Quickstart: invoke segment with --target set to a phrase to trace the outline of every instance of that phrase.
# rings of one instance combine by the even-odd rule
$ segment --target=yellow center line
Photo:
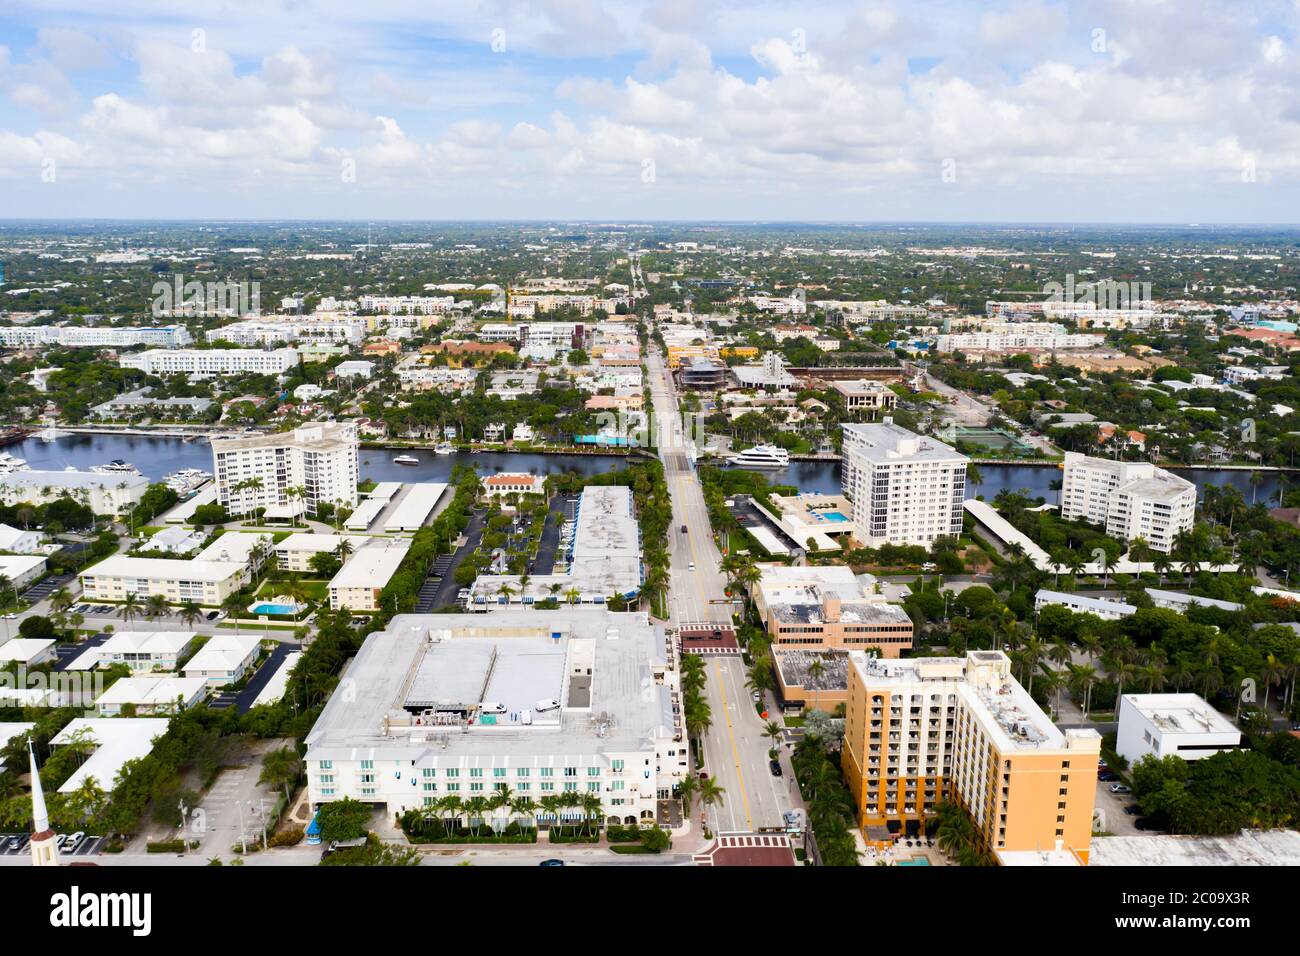
[[[715,662],[714,673],[723,701],[729,739],[733,753],[733,758],[737,772],[748,831],[752,831],[753,827],[743,771],[740,760],[731,717],[728,709],[729,705],[724,682],[722,681],[719,664]]]

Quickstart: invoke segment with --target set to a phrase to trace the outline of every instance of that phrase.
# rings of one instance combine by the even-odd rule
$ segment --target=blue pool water
[[[849,520],[844,514],[834,511],[830,511],[826,512],[820,512],[824,520],[832,522],[845,522]]]
[[[908,860],[898,861],[896,865],[899,866],[929,866],[930,864],[927,858],[921,857]]]
[[[283,615],[287,616],[295,614],[298,610],[296,606],[287,604],[261,603],[252,607],[252,613],[260,615]]]

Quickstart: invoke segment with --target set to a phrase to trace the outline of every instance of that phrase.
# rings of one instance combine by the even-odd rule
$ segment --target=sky
[[[422,0],[168,0],[6,0],[0,7],[0,218],[757,220],[1300,223],[1300,0],[1189,0],[818,2],[695,0]]]

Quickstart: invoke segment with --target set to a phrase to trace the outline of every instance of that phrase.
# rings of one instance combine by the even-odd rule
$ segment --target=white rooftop
[[[410,548],[410,539],[388,539],[378,538],[353,553],[329,583],[329,588],[382,588],[393,577]]]
[[[102,790],[111,791],[121,769],[126,762],[146,756],[151,750],[155,739],[165,733],[169,722],[169,718],[75,718],[57,735],[49,741],[52,746],[67,744],[74,739],[87,739],[99,745],[95,751],[59,788],[59,793],[71,793],[78,789],[86,779],[93,779]]]

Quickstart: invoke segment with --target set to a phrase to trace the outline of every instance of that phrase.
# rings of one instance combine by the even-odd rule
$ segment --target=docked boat
[[[436,454],[443,455],[453,454],[455,450],[451,444],[444,442],[435,446],[434,450]]]
[[[417,465],[420,463],[417,457],[409,455],[399,455],[392,459],[393,463],[403,465]]]
[[[133,465],[120,459],[116,459],[105,465],[95,466],[91,468],[92,473],[105,474],[112,474],[135,475],[140,474],[139,470]]]
[[[751,469],[782,469],[788,467],[790,459],[787,451],[777,446],[762,444],[745,450],[739,454],[731,456],[728,460],[731,465],[742,468]]]
[[[11,474],[18,471],[29,470],[25,459],[19,458],[8,453],[0,453],[0,474]]]
[[[213,475],[199,469],[185,469],[168,475],[163,478],[163,483],[179,495],[184,496],[193,491],[212,479]]]

